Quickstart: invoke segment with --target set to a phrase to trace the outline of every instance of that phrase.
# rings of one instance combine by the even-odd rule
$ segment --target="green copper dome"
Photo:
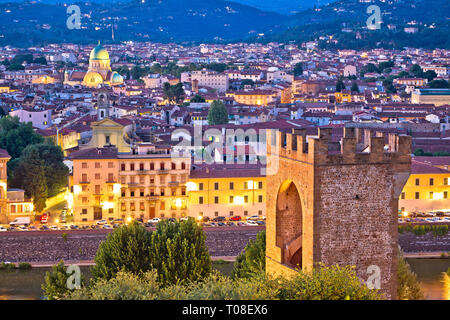
[[[106,49],[99,43],[96,47],[93,48],[90,54],[90,60],[109,60],[109,55]]]

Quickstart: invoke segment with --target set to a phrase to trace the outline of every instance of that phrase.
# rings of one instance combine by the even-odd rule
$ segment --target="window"
[[[109,173],[108,176],[108,180],[109,182],[113,182],[114,181],[114,177],[113,173]]]
[[[199,183],[199,190],[203,190],[203,183]]]
[[[199,204],[203,204],[203,196],[199,196]]]
[[[214,190],[219,190],[219,184],[220,183],[216,182],[214,184]]]
[[[432,199],[433,199],[433,192],[429,192],[429,198]]]
[[[165,165],[162,161],[160,164],[160,170],[165,170]]]
[[[113,208],[109,208],[108,211],[109,214],[113,214],[114,213],[114,209]]]
[[[88,167],[87,163],[83,162],[82,164],[82,168],[85,169],[89,168]]]
[[[231,196],[229,198],[229,203],[233,203],[234,202],[234,198],[235,197]]]
[[[263,197],[264,196],[260,195],[258,197],[258,202],[261,202],[259,203],[263,202]]]
[[[154,170],[154,163],[152,163],[154,162],[150,163],[150,170]]]
[[[402,192],[401,195],[401,199],[403,199],[404,201],[405,197],[405,192]]]
[[[244,216],[248,216],[248,211],[244,211]]]
[[[134,171],[135,169],[134,163],[131,163],[130,166],[130,171]]]
[[[420,199],[420,195],[419,192],[415,192],[415,199]]]
[[[144,189],[140,189],[140,197],[144,197]]]
[[[101,175],[98,173],[95,174],[95,179],[98,180],[102,179],[101,178]]]
[[[259,210],[258,212],[258,216],[259,214],[261,216],[263,212],[261,211],[263,210]]]
[[[415,180],[415,184],[417,187],[420,183],[420,180],[421,179],[417,178]]]
[[[434,185],[434,179],[432,178],[430,178],[429,181],[430,186]]]
[[[135,193],[134,191],[130,191],[130,197],[134,197]]]
[[[232,212],[231,210],[229,213],[229,216],[233,216],[234,214],[233,210]]]
[[[144,164],[142,163],[140,163],[140,170],[139,168],[140,171],[144,171]]]
[[[218,210],[217,212],[216,210],[214,214],[215,216],[216,218],[219,214]]]
[[[161,201],[160,206],[160,210],[165,210],[165,201]]]
[[[121,164],[121,171],[125,171],[126,169],[125,164]]]
[[[247,203],[248,203],[248,195],[245,195],[244,198],[244,202]]]
[[[87,182],[88,181],[87,176],[87,174],[82,174],[82,182]]]
[[[449,192],[445,191],[443,193],[443,198],[446,199],[448,198],[448,193]]]
[[[216,196],[214,198],[214,203],[217,204],[219,203],[219,198],[220,197]]]
[[[164,188],[161,188],[160,193],[161,196],[165,196],[165,192]]]
[[[181,164],[181,169],[184,170],[186,169],[186,165],[183,161]]]
[[[234,189],[234,184],[235,183],[231,182],[229,184],[229,189],[232,190]]]
[[[106,144],[110,144],[110,137],[111,136],[107,135],[105,137]]]
[[[87,213],[87,209],[82,209],[82,210],[81,214],[84,215],[88,214]]]
[[[100,163],[99,162],[95,162],[95,168],[97,169],[101,168]]]
[[[112,162],[108,162],[108,168],[114,168],[114,163]]]
[[[171,166],[172,170],[176,170],[176,165],[173,161],[171,164]]]
[[[263,182],[261,181],[259,182],[258,183],[258,187],[259,189],[263,189]]]

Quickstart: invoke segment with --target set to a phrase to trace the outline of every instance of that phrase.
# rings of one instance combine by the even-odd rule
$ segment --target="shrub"
[[[137,274],[151,270],[151,260],[149,252],[149,248],[151,240],[151,234],[142,226],[137,223],[132,224],[121,226],[108,235],[106,240],[101,243],[94,258],[95,266],[91,268],[93,278],[112,279],[120,270]]]
[[[260,273],[265,273],[266,245],[266,231],[262,231],[257,234],[255,241],[251,240],[249,242],[246,246],[243,252],[239,254],[234,265],[232,275],[235,278],[239,277],[244,278],[248,278]]]
[[[0,265],[0,270],[12,270],[16,268],[16,265],[13,263],[8,263],[2,262]]]
[[[33,266],[29,263],[25,262],[21,262],[20,264],[19,262],[18,268],[21,270],[30,270],[32,267]]]
[[[66,233],[62,233],[61,236],[64,242],[68,242],[67,241],[68,234]]]
[[[41,287],[44,293],[44,296],[49,300],[57,300],[64,299],[68,297],[71,291],[67,285],[67,281],[70,276],[71,275],[66,272],[66,268],[62,260],[57,264],[52,267],[52,272],[46,272],[44,283]],[[85,277],[81,276],[81,286],[84,286],[84,278]]]
[[[410,266],[407,262],[402,255],[399,255],[398,262],[398,271],[397,277],[398,281],[397,285],[397,299],[402,300],[420,300],[424,299],[424,295],[421,289],[421,285],[417,278],[417,275],[413,272],[411,270]]]
[[[205,235],[203,229],[196,223],[194,219],[189,219],[185,221],[177,222],[163,221],[157,224],[157,228],[151,235],[151,241],[149,253],[152,266],[158,273],[158,279],[164,286],[181,282],[191,281],[192,282],[198,281],[206,277],[210,274],[212,268],[212,264],[208,249],[205,242]]]

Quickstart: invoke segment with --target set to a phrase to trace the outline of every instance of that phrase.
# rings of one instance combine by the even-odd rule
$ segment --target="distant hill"
[[[132,40],[141,41],[213,41],[239,39],[247,38],[260,33],[278,32],[282,30],[283,15],[265,12],[249,6],[222,0],[153,0],[143,4],[139,1],[135,1],[119,3],[93,3],[87,2],[77,3],[80,7],[83,16],[81,21],[82,25],[82,30],[68,30],[66,26],[67,15],[65,6],[58,4],[50,4],[39,2],[9,3],[0,3],[0,45],[11,44],[27,45],[54,42],[69,42],[94,43],[98,40],[110,40],[113,22],[116,41]]]
[[[114,29],[115,41],[191,42],[258,41],[267,42],[272,41],[301,43],[322,38],[319,42],[320,48],[344,48],[355,49],[381,47],[390,48],[414,47],[435,48],[450,48],[450,0],[392,0],[386,1],[372,0],[372,3],[360,3],[361,0],[319,1],[330,4],[313,7],[318,0],[233,0],[256,5],[267,10],[279,8],[277,11],[289,10],[299,4],[310,8],[296,14],[288,15],[265,11],[246,5],[223,0],[143,0],[116,1],[112,0],[98,0],[94,3],[87,1],[75,3],[80,6],[82,15],[82,30],[69,30],[66,26],[67,15],[65,6],[58,0],[37,0],[25,2],[6,2],[0,0],[0,45],[28,46],[62,42],[87,43],[95,43],[99,40],[110,43]],[[366,24],[369,15],[366,11],[371,4],[376,4],[381,8],[382,22],[380,30],[368,30]],[[417,33],[413,34],[405,33],[404,27],[417,27]]]
[[[332,41],[321,41],[321,47],[327,47],[357,49],[379,47],[391,48],[412,47],[437,48],[450,48],[450,0],[392,0],[384,2],[375,0],[370,3],[362,3],[358,0],[340,0],[315,10],[310,9],[292,16],[286,23],[290,28],[276,35],[270,35],[258,40],[267,41],[295,41],[299,43],[317,39],[322,36],[332,37]],[[374,4],[380,7],[382,22],[380,30],[368,30],[366,22],[370,15],[366,11],[369,6]],[[414,34],[408,34],[403,30],[408,27],[417,28],[418,32]]]
[[[247,5],[257,8],[261,10],[275,12],[283,14],[288,14],[297,13],[306,10],[315,6],[319,7],[320,6],[337,1],[335,0],[233,0],[236,2]]]

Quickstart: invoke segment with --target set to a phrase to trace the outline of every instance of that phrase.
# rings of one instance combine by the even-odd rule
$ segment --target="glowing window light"
[[[197,189],[197,184],[193,182],[187,182],[186,185],[187,191],[196,191]]]
[[[443,198],[443,193],[439,192],[435,193],[432,194],[432,199],[437,200],[443,199],[444,197]]]
[[[73,193],[76,195],[80,194],[82,190],[81,186],[77,185],[74,185],[73,188]]]
[[[108,209],[113,209],[114,207],[114,203],[106,201],[101,203],[102,208],[107,210]]]
[[[184,202],[180,199],[176,199],[175,201],[175,205],[177,208],[181,208],[183,203]]]
[[[113,187],[113,192],[116,194],[120,194],[121,190],[121,184],[114,184]]]
[[[235,205],[243,205],[244,203],[244,198],[240,196],[236,196],[235,198],[234,196],[234,201],[233,201]]]

